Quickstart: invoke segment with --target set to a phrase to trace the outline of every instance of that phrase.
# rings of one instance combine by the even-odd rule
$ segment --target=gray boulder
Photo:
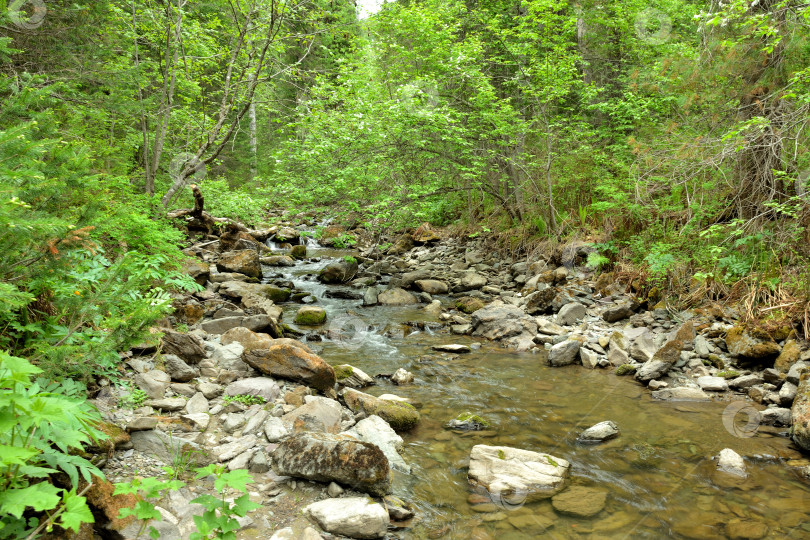
[[[330,533],[351,538],[368,539],[382,538],[386,535],[390,519],[387,510],[381,505],[366,497],[350,497],[346,498],[327,499],[313,503],[304,508],[304,514],[311,518],[324,530]]]
[[[619,435],[620,431],[616,423],[609,421],[604,421],[594,425],[582,432],[578,438],[578,441],[584,443],[596,443],[606,441],[614,438]]]
[[[556,367],[569,365],[576,362],[577,360],[581,345],[579,341],[575,340],[567,340],[553,346],[550,350],[548,356],[548,365]]]
[[[561,308],[556,317],[557,324],[564,326],[569,326],[578,322],[584,318],[586,314],[586,310],[585,306],[577,302],[573,302],[565,305]]]

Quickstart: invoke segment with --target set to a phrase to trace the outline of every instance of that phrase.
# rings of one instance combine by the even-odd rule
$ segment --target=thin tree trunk
[[[138,100],[141,112],[140,117],[141,129],[143,140],[143,153],[145,177],[145,182],[144,189],[147,195],[153,196],[154,192],[154,176],[151,172],[150,156],[148,140],[148,124],[143,99],[143,91],[141,86],[139,50],[135,1],[132,1],[132,15],[133,31],[135,35],[134,44],[135,63],[138,94]]]
[[[165,143],[165,138],[170,120],[176,83],[176,66],[178,61],[180,49],[179,43],[182,29],[182,13],[181,9],[185,6],[186,0],[177,0],[177,18],[174,24],[174,32],[172,32],[171,19],[172,4],[168,1],[166,15],[168,24],[167,29],[166,52],[166,66],[164,72],[164,80],[158,126],[156,130],[152,159],[150,175],[153,183],[158,169]]]
[[[257,153],[257,137],[256,114],[256,109],[254,100],[251,100],[248,114],[249,114],[250,146],[250,170],[251,180],[255,179],[257,175],[257,166],[258,162]]]

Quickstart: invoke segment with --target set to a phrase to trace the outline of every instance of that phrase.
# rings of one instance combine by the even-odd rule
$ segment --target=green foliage
[[[357,259],[354,257],[350,255],[347,255],[343,257],[343,259],[344,261],[350,264],[354,264],[357,263]]]
[[[206,207],[208,212],[215,216],[228,217],[253,227],[263,219],[263,209],[271,208],[273,199],[270,193],[264,192],[254,185],[235,189],[229,185],[225,179],[207,179],[200,185],[206,195]]]
[[[354,236],[348,233],[343,233],[337,237],[332,240],[333,246],[338,249],[348,249],[352,248],[356,244],[357,240]]]
[[[648,255],[644,257],[644,262],[648,264],[648,269],[653,281],[660,282],[666,279],[668,273],[678,262],[672,251],[674,245],[657,242],[652,246]]]
[[[119,400],[119,406],[125,408],[136,409],[142,406],[148,398],[148,396],[144,391],[139,388],[130,388],[127,395],[126,395]]]
[[[214,489],[221,494],[219,498],[209,495],[202,495],[192,500],[191,504],[201,504],[206,512],[193,518],[197,529],[191,536],[191,540],[235,540],[235,532],[240,527],[236,517],[243,517],[249,512],[262,506],[250,501],[246,486],[254,481],[247,470],[226,471],[225,465],[212,464],[206,467],[196,469],[198,479],[214,475]],[[171,467],[163,467],[172,480],[164,480],[157,478],[134,479],[129,482],[116,484],[114,494],[129,494],[138,495],[139,499],[134,507],[121,509],[118,518],[133,516],[142,523],[136,538],[147,532],[151,538],[159,538],[159,532],[148,523],[153,520],[159,520],[163,517],[155,507],[156,501],[171,491],[176,491],[186,484],[177,478],[179,474]],[[241,496],[231,501],[226,498],[226,493],[230,490],[241,492]]]
[[[0,350],[0,538],[23,538],[35,531],[50,530],[55,525],[77,532],[82,523],[93,522],[93,517],[82,494],[77,493],[80,478],[89,483],[96,476],[103,479],[103,472],[81,455],[82,446],[104,436],[92,426],[101,419],[97,412],[85,401],[82,388],[69,380],[59,385],[42,380],[32,381],[32,377],[43,372],[26,360]],[[69,487],[59,487],[49,481],[49,475],[59,472],[65,474],[69,480]]]
[[[163,480],[159,478],[149,477],[143,479],[135,478],[127,483],[115,483],[114,495],[125,494],[131,494],[140,497],[134,507],[120,509],[118,518],[122,519],[132,516],[142,523],[136,537],[137,539],[146,532],[152,538],[158,539],[161,534],[153,527],[148,525],[150,521],[162,519],[162,515],[155,507],[155,502],[171,491],[175,491],[184,486],[183,482],[177,479],[169,480]],[[169,476],[174,476],[174,470],[170,467],[163,467]]]
[[[149,326],[171,310],[169,290],[200,290],[199,286],[180,270],[181,257],[176,248],[180,233],[149,217],[149,200],[134,193],[132,187],[121,178],[95,174],[88,145],[59,139],[56,110],[64,104],[52,98],[49,92],[58,92],[58,87],[36,87],[41,81],[29,80],[27,85],[12,89],[8,80],[0,76],[0,93],[5,101],[0,118],[0,189],[5,195],[0,204],[0,247],[5,251],[0,270],[3,281],[0,292],[0,345],[19,355],[29,356],[51,376],[61,375],[86,378],[99,372],[113,374],[119,361],[118,352],[143,339]],[[17,122],[15,116],[28,106],[29,121]]]
[[[222,401],[226,404],[233,402],[241,403],[241,404],[249,406],[257,404],[263,404],[267,402],[263,397],[255,395],[241,394],[231,396],[224,396]]]
[[[607,257],[597,251],[588,253],[586,265],[589,269],[598,270],[609,263],[611,261]]]
[[[193,516],[197,531],[191,534],[191,540],[205,540],[212,539],[235,540],[236,536],[234,532],[240,527],[236,517],[244,517],[248,512],[262,506],[249,500],[246,485],[254,481],[248,471],[243,469],[226,472],[225,465],[212,465],[198,470],[197,478],[202,478],[211,474],[215,475],[215,489],[222,494],[219,499],[210,495],[203,495],[192,500],[192,504],[199,504],[207,509],[202,516]],[[226,489],[235,490],[243,494],[231,502],[227,500],[225,495]]]

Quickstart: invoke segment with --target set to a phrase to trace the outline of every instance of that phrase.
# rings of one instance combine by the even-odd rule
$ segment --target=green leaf
[[[46,482],[42,482],[23,488],[16,488],[8,489],[0,493],[0,514],[6,513],[19,519],[27,507],[31,507],[34,511],[42,511],[51,510],[57,507],[62,498],[59,494],[62,490]]]
[[[59,517],[60,524],[63,528],[70,529],[77,533],[82,523],[94,523],[94,517],[86,502],[86,498],[78,495],[71,491],[66,493],[63,500],[64,506],[64,511]]]
[[[27,448],[4,445],[0,445],[0,462],[4,465],[22,465],[40,452],[33,448]]]
[[[246,493],[234,501],[232,508],[233,513],[241,517],[243,517],[249,512],[256,509],[261,507],[261,505],[251,501],[250,500],[249,494]]]

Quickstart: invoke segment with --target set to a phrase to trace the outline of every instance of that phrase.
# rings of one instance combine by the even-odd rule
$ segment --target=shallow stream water
[[[330,365],[349,363],[371,375],[390,374],[401,366],[416,376],[415,384],[399,387],[383,379],[364,391],[376,395],[391,393],[410,399],[421,409],[421,423],[405,436],[404,459],[413,467],[411,476],[395,472],[394,493],[416,506],[418,515],[411,527],[398,533],[405,538],[496,538],[500,540],[530,538],[727,538],[730,530],[753,531],[766,525],[768,538],[810,538],[810,490],[784,462],[803,460],[786,435],[786,429],[763,428],[746,430],[746,414],[734,415],[735,408],[759,405],[726,401],[702,403],[653,401],[648,390],[629,377],[618,377],[604,370],[588,370],[580,366],[550,368],[543,353],[515,353],[484,341],[412,325],[431,322],[420,306],[363,308],[360,300],[327,298],[326,291],[363,292],[349,287],[324,286],[313,277],[332,258],[348,252],[310,248],[310,256],[322,259],[288,268],[265,268],[266,272],[293,281],[297,289],[310,292],[327,311],[326,340],[309,343]],[[466,473],[471,448],[477,444],[507,446],[551,454],[572,462],[569,484],[593,487],[608,491],[607,505],[598,515],[586,519],[557,514],[549,500],[527,503],[476,499],[468,485]],[[605,419],[615,421],[622,431],[617,439],[598,445],[581,446],[575,439],[582,430]],[[728,447],[745,457],[749,475],[743,482],[716,471],[713,457]],[[444,424],[464,411],[479,414],[492,424],[485,432],[457,432],[444,429]],[[461,343],[479,347],[470,354],[456,356],[432,352],[433,344]],[[291,324],[299,304],[284,305],[284,321]],[[437,297],[448,307],[452,299]]]

